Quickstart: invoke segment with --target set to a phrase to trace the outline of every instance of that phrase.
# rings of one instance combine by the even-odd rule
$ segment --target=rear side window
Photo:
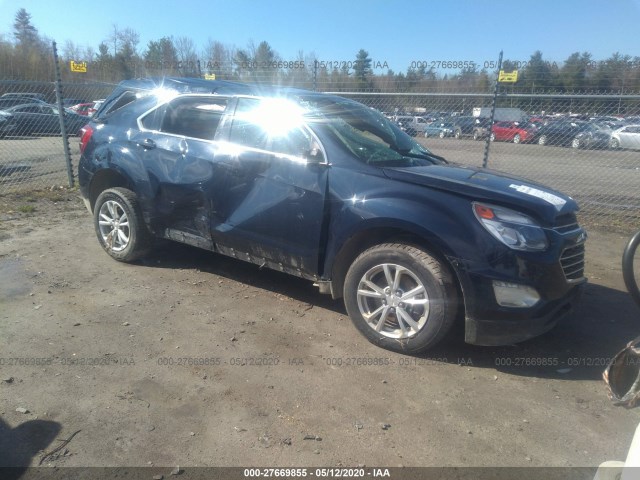
[[[135,92],[126,91],[108,103],[105,107],[100,113],[100,117],[103,117],[123,107],[132,102],[138,98]]]
[[[213,140],[216,130],[227,107],[227,99],[211,97],[180,97],[170,102],[165,109],[160,126],[160,131],[167,133],[206,140]],[[152,111],[146,124],[147,116],[142,121],[144,127],[160,120],[159,116],[154,117]]]

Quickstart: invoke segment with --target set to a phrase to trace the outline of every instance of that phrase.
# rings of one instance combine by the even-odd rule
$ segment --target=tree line
[[[406,92],[489,92],[495,80],[497,65],[469,64],[457,70],[438,68],[425,62],[414,62],[404,72],[395,72],[384,62],[375,62],[365,49],[360,49],[351,60],[339,62],[324,62],[314,53],[298,52],[295,59],[286,60],[266,41],[240,48],[211,39],[199,48],[189,36],[168,36],[140,45],[140,35],[132,28],[113,25],[105,39],[96,47],[79,45],[69,40],[58,46],[64,82],[100,82],[115,83],[128,78],[163,75],[198,77],[287,85],[311,89],[337,91]],[[501,68],[506,71],[518,70],[518,81],[505,87],[512,93],[559,93],[563,92],[598,93],[640,93],[640,58],[616,52],[604,60],[596,60],[589,52],[576,52],[560,63],[545,60],[541,51],[535,51],[525,63],[506,59]],[[29,13],[22,7],[15,14],[12,33],[0,34],[0,75],[4,80],[50,81],[55,77],[51,41],[34,27]],[[68,67],[70,60],[87,63],[87,73],[72,73]]]

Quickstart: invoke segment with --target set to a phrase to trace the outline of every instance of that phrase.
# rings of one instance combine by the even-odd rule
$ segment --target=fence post
[[[59,112],[59,119],[64,151],[68,177],[69,187],[74,187],[74,182],[71,154],[70,151],[65,119],[65,112],[63,102],[61,74],[57,50],[57,46],[55,41],[53,41],[52,46],[55,69],[55,89],[57,104]]]
[[[499,82],[499,73],[501,69],[502,60],[503,56],[503,51],[501,50],[499,55],[498,66],[498,73],[495,84],[493,97],[492,102],[491,112],[489,124],[489,134],[486,139],[483,162],[482,167],[486,169],[488,162],[490,145],[491,141],[490,140],[492,128],[493,125],[497,98]]]

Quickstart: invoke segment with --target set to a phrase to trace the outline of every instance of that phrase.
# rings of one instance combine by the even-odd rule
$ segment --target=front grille
[[[584,265],[585,248],[584,243],[565,249],[561,256],[560,261],[565,277],[569,281],[574,281],[582,279],[584,276]]]
[[[561,234],[573,231],[578,229],[579,227],[575,214],[566,214],[561,216],[556,219],[556,225],[554,228],[554,230]]]

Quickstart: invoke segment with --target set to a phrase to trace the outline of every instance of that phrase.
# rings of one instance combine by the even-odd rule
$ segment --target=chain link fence
[[[625,233],[635,230],[640,224],[640,96],[620,89],[606,93],[537,91],[526,92],[500,83],[494,93],[495,81],[484,86],[406,79],[402,82],[384,83],[384,76],[376,77],[365,85],[353,78],[346,69],[338,73],[307,66],[303,70],[280,68],[277,72],[253,70],[238,74],[237,64],[218,67],[219,74],[206,73],[198,64],[189,75],[211,78],[292,86],[342,95],[375,108],[400,125],[409,134],[436,154],[454,163],[476,167],[487,167],[542,183],[573,196],[582,207],[582,219],[587,225],[614,228]],[[79,155],[77,134],[101,101],[112,91],[117,83],[90,81],[71,81],[67,72],[59,84],[61,97],[57,99],[55,77],[52,71],[52,82],[0,81],[0,109],[13,117],[11,126],[5,113],[0,118],[0,195],[69,184],[67,165],[76,173]],[[135,73],[141,77],[177,73],[154,65],[142,65]],[[65,107],[63,118],[70,144],[69,159],[65,154],[60,122],[60,103]],[[495,92],[494,124],[489,120]]]

